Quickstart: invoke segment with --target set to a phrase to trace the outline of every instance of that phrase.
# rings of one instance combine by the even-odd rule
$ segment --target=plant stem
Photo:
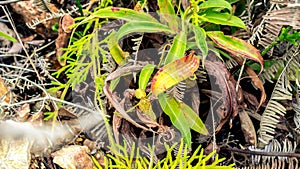
[[[276,44],[277,46],[277,43],[285,40],[285,38],[284,34],[290,31],[292,27],[290,26],[286,28],[284,28],[282,29],[280,35],[266,48],[261,52],[262,57],[263,56],[269,52]]]

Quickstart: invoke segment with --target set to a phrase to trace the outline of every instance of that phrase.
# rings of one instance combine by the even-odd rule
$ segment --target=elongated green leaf
[[[198,68],[200,63],[200,58],[199,57],[194,55],[194,53],[192,53],[180,59],[174,61],[166,65],[157,72],[153,78],[151,87],[152,93],[156,96],[165,91],[171,87],[175,85],[181,81],[184,80],[193,75],[193,74]]]
[[[206,1],[199,5],[200,10],[201,9],[214,8],[226,8],[230,11],[232,11],[232,7],[231,4],[224,0],[209,0],[207,1]]]
[[[183,138],[186,142],[189,147],[191,146],[191,134],[188,122],[183,114],[180,109],[180,104],[173,98],[168,98],[166,94],[164,93],[160,95],[159,95],[158,99],[161,107],[165,113],[169,116],[173,125],[180,131]]]
[[[183,57],[186,49],[186,45],[187,37],[186,33],[183,31],[179,32],[174,38],[173,43],[170,50],[169,51],[167,55],[165,60],[165,64],[167,64],[173,61]]]
[[[122,37],[131,33],[154,33],[163,32],[171,34],[175,33],[172,29],[167,26],[157,22],[145,21],[140,21],[138,22],[129,22],[123,25],[118,31],[117,36],[117,40],[118,40]]]
[[[13,37],[9,35],[4,33],[5,32],[0,31],[0,37],[2,37],[13,42],[17,42],[17,40]]]
[[[158,0],[158,4],[160,11],[160,13],[159,13],[163,22],[163,23],[167,23],[169,27],[177,32],[179,29],[177,19],[177,15],[176,15],[172,4],[170,0]]]
[[[141,71],[139,78],[139,83],[138,81],[139,87],[140,89],[145,90],[150,78],[152,73],[153,73],[155,66],[156,65],[151,64],[147,64]]]
[[[181,112],[183,112],[185,117],[189,123],[189,127],[197,132],[202,134],[207,135],[209,134],[207,129],[206,128],[204,124],[200,118],[194,111],[194,110],[189,107],[189,106],[182,102],[180,105]]]
[[[204,62],[208,53],[208,48],[206,40],[206,34],[204,29],[200,27],[194,26],[193,25],[193,29],[195,36],[197,47],[201,50],[203,58],[204,61],[203,60],[203,64]]]
[[[120,46],[119,46],[117,38],[117,34],[116,32],[112,32],[108,38],[108,47],[111,55],[117,64],[120,65],[124,63],[125,63],[125,58],[129,56],[129,53],[128,52],[124,52]]]
[[[259,51],[253,46],[249,43],[247,43],[247,42],[232,36],[224,35],[223,32],[217,31],[214,31],[210,32],[206,32],[207,34],[214,42],[218,47],[223,49],[235,55],[240,56],[259,62],[263,70],[264,61]]]
[[[223,25],[233,26],[238,27],[244,29],[246,29],[246,27],[241,19],[235,16],[233,16],[228,13],[223,13],[211,11],[207,12],[202,16],[208,19],[206,21],[211,23]]]
[[[157,20],[150,15],[146,13],[142,12],[135,11],[131,9],[126,8],[114,7],[110,7],[106,8],[100,9],[93,13],[87,18],[84,20],[89,20],[95,18],[107,18],[116,19],[120,19],[128,21],[137,21],[135,22],[141,21],[145,21],[158,22]]]

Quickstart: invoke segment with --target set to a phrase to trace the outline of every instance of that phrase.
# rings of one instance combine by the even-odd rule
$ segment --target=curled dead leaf
[[[264,87],[262,82],[259,78],[258,76],[252,68],[247,66],[245,69],[246,73],[248,74],[252,81],[254,86],[258,88],[261,92],[261,98],[258,106],[257,108],[258,110],[260,106],[264,103],[266,99],[266,95]],[[236,55],[231,55],[235,61],[237,61],[239,65],[243,65],[243,61],[244,62],[242,58],[240,57],[234,56]]]
[[[266,99],[266,95],[264,87],[262,82],[259,78],[257,74],[255,73],[251,67],[247,67],[245,71],[246,71],[246,72],[250,77],[255,87],[257,87],[261,92],[261,98],[258,106],[257,108],[258,110],[260,106],[264,103]]]
[[[227,121],[231,118],[231,119],[235,117],[238,113],[237,102],[237,94],[235,90],[235,86],[236,82],[224,64],[220,61],[216,61],[212,62],[213,61],[206,60],[205,63],[205,67],[209,74],[215,77],[216,78],[216,82],[217,88],[212,87],[213,92],[218,90],[218,87],[221,91],[222,97],[217,100],[216,102],[220,102],[221,104],[217,109],[216,111],[218,114],[216,118],[218,126],[217,127],[215,131],[218,132]]]
[[[65,33],[71,33],[72,29],[68,28],[72,25],[76,23],[75,22],[73,18],[69,15],[65,14],[67,15],[65,15],[61,18],[60,23],[62,28]]]
[[[251,145],[253,145],[255,148],[257,144],[257,138],[255,129],[251,119],[250,118],[248,114],[245,110],[243,110],[239,112],[240,121],[241,125],[241,128],[243,132],[245,137],[245,141]]]
[[[72,30],[68,27],[76,22],[74,20],[70,15],[65,14],[61,19],[60,19],[58,31],[58,36],[55,42],[56,50],[56,55],[57,59],[62,67],[63,66],[66,64],[66,61],[67,60],[59,58],[63,55],[64,52],[61,49],[67,46],[68,44],[69,38]]]

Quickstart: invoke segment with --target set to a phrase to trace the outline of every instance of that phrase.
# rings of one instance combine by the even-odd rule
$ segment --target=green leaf
[[[165,64],[167,64],[175,60],[179,59],[183,57],[186,49],[187,36],[185,32],[183,31],[179,32],[174,38],[173,43],[170,50],[169,51],[167,55],[165,60]]]
[[[182,102],[180,105],[181,112],[183,112],[185,117],[189,123],[189,127],[197,132],[202,134],[207,135],[209,134],[203,122],[193,109],[192,110],[189,106]]]
[[[241,57],[247,58],[254,61],[259,62],[262,67],[261,71],[262,70],[263,70],[264,61],[259,51],[255,47],[243,40],[232,36],[224,35],[223,32],[217,31],[213,31],[211,32],[206,32],[207,34],[214,42],[218,47],[229,52],[234,55],[239,56],[243,56]]]
[[[189,147],[191,146],[191,134],[188,122],[185,118],[184,114],[182,113],[180,109],[180,105],[176,99],[172,98],[168,98],[166,94],[164,93],[163,93],[158,96],[158,100],[162,109],[170,118],[173,125],[180,131],[183,138],[186,142]]]
[[[200,63],[200,58],[199,57],[194,55],[194,53],[190,53],[190,54],[174,61],[166,65],[159,70],[155,75],[152,80],[151,89],[152,93],[156,96],[165,91],[171,87],[177,84],[181,81],[184,80],[193,75],[193,74],[198,68]]]
[[[110,88],[112,91],[116,88],[120,81],[120,77],[117,78],[111,81],[110,86]]]
[[[120,46],[119,46],[117,38],[117,33],[113,31],[110,35],[109,35],[107,43],[110,53],[114,60],[118,65],[121,65],[125,63],[125,57],[126,59],[129,55],[129,53],[128,52],[124,52]]]
[[[163,32],[167,33],[174,34],[175,32],[167,26],[157,22],[141,21],[137,22],[131,22],[127,23],[120,27],[117,34],[117,40],[118,40],[122,37],[131,33],[145,33],[143,32],[150,33],[154,33]]]
[[[215,8],[225,8],[229,10],[230,11],[232,11],[232,7],[231,4],[224,0],[210,0],[206,1],[199,5],[199,9]]]
[[[176,19],[177,19],[177,15],[176,15],[172,4],[170,0],[158,0],[158,4],[160,11],[160,15],[163,22],[163,23],[167,23],[169,27],[177,32],[179,30],[178,23]]]
[[[0,31],[0,36],[4,38],[13,42],[17,42],[17,40],[13,37],[9,35],[4,33],[5,32]]]
[[[143,21],[147,21],[158,22],[157,20],[150,15],[146,13],[142,12],[135,11],[131,9],[126,8],[114,7],[110,7],[106,8],[100,9],[92,13],[91,16],[87,17],[84,21],[88,21],[94,18],[107,18],[116,19],[120,19],[128,21],[137,21],[135,22]]]
[[[155,66],[156,65],[151,64],[147,64],[146,67],[145,65],[141,71],[139,78],[139,83],[138,81],[139,87],[140,89],[145,90],[150,78],[152,73],[153,73]]]
[[[200,27],[194,26],[193,25],[193,29],[195,36],[197,46],[200,50],[202,52],[203,60],[203,64],[207,56],[208,52],[208,48],[206,40],[206,34],[204,29]]]
[[[229,13],[223,13],[212,11],[207,11],[203,17],[204,17],[208,20],[205,20],[205,21],[216,24],[232,26],[239,27],[239,28],[246,29],[246,27],[241,19],[235,16],[230,15]]]

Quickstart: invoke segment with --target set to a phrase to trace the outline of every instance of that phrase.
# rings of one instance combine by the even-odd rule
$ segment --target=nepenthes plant
[[[220,66],[219,70],[223,72],[222,61],[211,62],[218,57],[222,59],[217,48],[231,54],[227,56],[239,61],[249,59],[258,62],[263,68],[263,60],[258,50],[248,43],[232,36],[225,35],[220,30],[219,25],[226,25],[246,29],[244,23],[237,17],[233,15],[233,9],[230,3],[224,0],[193,1],[187,6],[180,4],[174,4],[169,0],[158,0],[157,5],[160,9],[152,13],[147,11],[147,1],[141,1],[138,8],[134,9],[119,7],[112,7],[98,8],[86,17],[76,18],[77,23],[72,26],[75,33],[77,28],[85,25],[83,36],[78,40],[71,43],[64,54],[60,59],[65,60],[67,64],[60,69],[55,75],[60,75],[63,71],[69,79],[66,84],[56,83],[52,91],[62,90],[62,99],[66,96],[68,89],[73,88],[78,84],[86,80],[88,74],[92,74],[95,86],[94,101],[96,107],[100,103],[100,110],[104,111],[108,103],[113,109],[112,117],[113,131],[114,135],[110,137],[112,147],[115,140],[118,144],[120,137],[128,134],[122,129],[122,121],[128,125],[132,125],[140,132],[134,133],[133,141],[138,137],[152,133],[159,136],[173,128],[161,121],[163,113],[168,116],[172,124],[179,132],[185,143],[190,149],[192,145],[192,138],[191,129],[203,135],[211,135],[199,116],[197,106],[193,107],[183,100],[185,89],[191,89],[197,82],[201,75],[201,69],[205,70],[207,67]],[[144,44],[143,39],[150,35],[157,35],[161,41],[158,48],[153,48],[158,52],[152,56],[141,59],[142,52],[146,50],[141,48]],[[229,109],[223,110],[225,116],[221,125],[237,116],[235,100]],[[124,79],[130,82],[127,89],[120,92],[118,88],[124,84]],[[234,90],[233,83],[221,93],[228,95]],[[225,71],[226,78],[216,80],[221,83],[227,84],[230,78]],[[106,27],[106,23],[118,25],[112,28]],[[131,43],[126,43],[129,47],[123,46],[126,41]],[[214,76],[219,77],[215,73],[209,72]],[[235,93],[231,98],[236,100]],[[261,102],[265,101],[262,96]],[[213,71],[210,67],[208,71]],[[123,130],[120,135],[119,130]]]

